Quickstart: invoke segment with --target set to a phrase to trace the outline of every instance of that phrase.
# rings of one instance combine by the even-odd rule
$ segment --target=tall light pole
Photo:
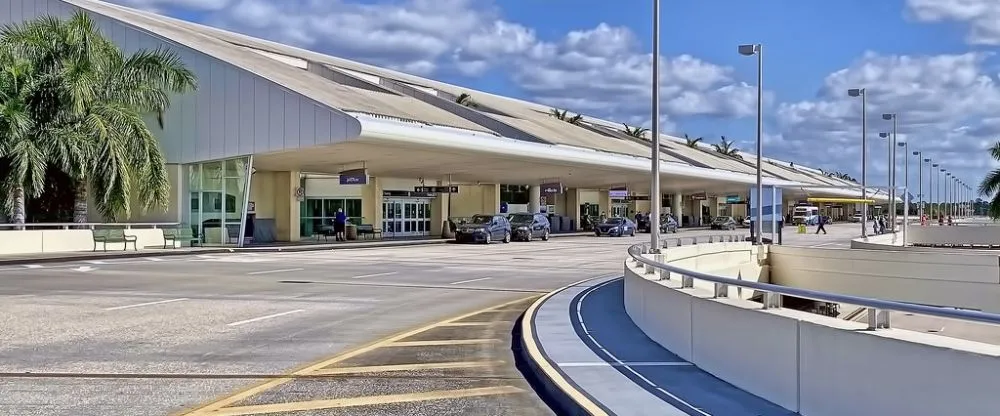
[[[922,164],[924,161],[921,151],[914,151],[912,154],[917,157],[918,161],[918,193],[917,197],[919,206],[918,207],[918,215],[922,220],[924,213],[924,198],[922,184]]]
[[[897,125],[898,115],[895,113],[884,113],[882,116],[883,120],[892,121],[891,139],[889,145],[890,152],[889,160],[890,204],[890,215],[892,232],[895,233],[896,215],[896,156],[895,152],[897,139]]]
[[[904,207],[902,229],[902,233],[903,245],[905,246],[909,214],[909,200],[908,177],[908,167],[909,159],[908,142],[898,142],[898,146],[904,148],[904,170],[903,199]]]
[[[938,168],[939,164],[934,164],[930,165],[929,174],[929,186],[928,190],[929,198],[929,203],[931,214],[932,220],[935,216],[935,213],[940,213],[939,209],[935,209],[935,197],[934,178]]]
[[[867,106],[866,89],[862,88],[860,89],[849,89],[847,94],[851,97],[860,97],[862,100],[862,172],[861,176],[862,194],[862,200],[867,200]],[[862,208],[861,231],[862,238],[867,240],[867,233],[866,224],[868,212],[867,211],[867,202],[862,202]]]
[[[763,78],[763,57],[762,44],[743,44],[738,47],[739,53],[744,56],[757,56],[757,119],[756,142],[756,196],[758,208],[756,218],[756,244],[762,245],[763,203],[762,164],[762,147],[763,125],[762,109],[763,103],[763,90],[762,86]],[[775,201],[772,201],[772,217],[778,214],[774,211]],[[776,230],[772,230],[772,239],[773,234]]]
[[[943,168],[939,169],[937,180],[938,178],[937,196],[939,208],[938,213],[939,218],[941,218],[946,205],[942,203],[944,202],[942,189],[944,181],[944,175],[948,171]]]
[[[652,75],[651,110],[652,114],[651,145],[651,191],[650,227],[651,241],[650,249],[654,253],[660,253],[660,210],[662,202],[662,193],[660,187],[660,127],[659,123],[660,105],[659,55],[660,49],[660,0],[653,0],[653,6]],[[674,213],[679,222],[682,217],[680,212]]]

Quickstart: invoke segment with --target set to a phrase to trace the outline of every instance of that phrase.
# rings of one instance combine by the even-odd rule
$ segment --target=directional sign
[[[414,186],[414,192],[431,193],[459,193],[459,186]]]
[[[563,193],[563,187],[561,183],[545,183],[540,185],[540,192],[542,196],[554,196]]]

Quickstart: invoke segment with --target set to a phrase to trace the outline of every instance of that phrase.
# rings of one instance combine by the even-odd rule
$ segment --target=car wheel
[[[484,244],[488,244],[487,245],[491,243],[491,235],[490,233],[486,233],[484,240]]]
[[[541,238],[544,241],[548,241],[550,237],[549,232],[549,230],[545,230]]]
[[[531,242],[533,238],[533,234],[530,230],[523,239],[523,241],[527,242]]]
[[[633,228],[630,233],[630,236],[633,237],[635,236],[635,231]]]
[[[505,232],[502,242],[506,244],[511,242],[511,233],[509,232]]]

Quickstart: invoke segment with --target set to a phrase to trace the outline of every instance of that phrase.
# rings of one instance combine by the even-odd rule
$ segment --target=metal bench
[[[133,245],[134,251],[137,251],[137,236],[133,235],[126,235],[124,229],[96,229],[92,230],[94,246],[93,251],[97,251],[98,243],[102,244],[103,251],[106,252],[108,243],[123,243],[123,251],[127,251],[127,246],[130,242]]]
[[[199,239],[195,237],[190,227],[183,226],[179,228],[163,228],[162,230],[164,242],[164,249],[169,248],[177,248],[177,242],[181,242],[183,244],[186,240],[190,246],[196,246],[200,243]]]
[[[373,239],[382,239],[382,230],[373,226],[375,225],[369,224],[361,224],[357,226],[357,232],[359,237],[368,238],[369,236]]]

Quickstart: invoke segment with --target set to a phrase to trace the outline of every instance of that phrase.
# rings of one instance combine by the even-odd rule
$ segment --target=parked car
[[[603,235],[612,236],[626,236],[624,235],[634,236],[636,231],[636,224],[627,218],[615,218],[608,218],[606,219],[595,227],[595,235],[599,237]]]
[[[513,232],[513,239],[520,241],[530,241],[535,238],[539,238],[546,242],[549,239],[551,231],[551,225],[546,215],[538,213],[534,214],[526,213],[514,213],[508,218]]]
[[[737,225],[735,220],[729,216],[721,216],[715,218],[710,225],[710,228],[714,230],[735,230]]]
[[[851,222],[858,223],[860,223],[862,220],[862,214],[858,213],[859,214],[855,214],[851,219]]]
[[[670,214],[663,214],[659,223],[661,233],[677,233],[678,225],[675,219]],[[642,233],[648,233],[651,231],[649,222],[646,216],[642,221],[636,221],[636,231]]]
[[[496,240],[502,241],[504,243],[509,243],[512,238],[512,232],[511,225],[507,218],[501,215],[485,215],[481,214],[473,216],[468,222],[458,226],[455,235],[455,242],[471,242],[488,244]]]

